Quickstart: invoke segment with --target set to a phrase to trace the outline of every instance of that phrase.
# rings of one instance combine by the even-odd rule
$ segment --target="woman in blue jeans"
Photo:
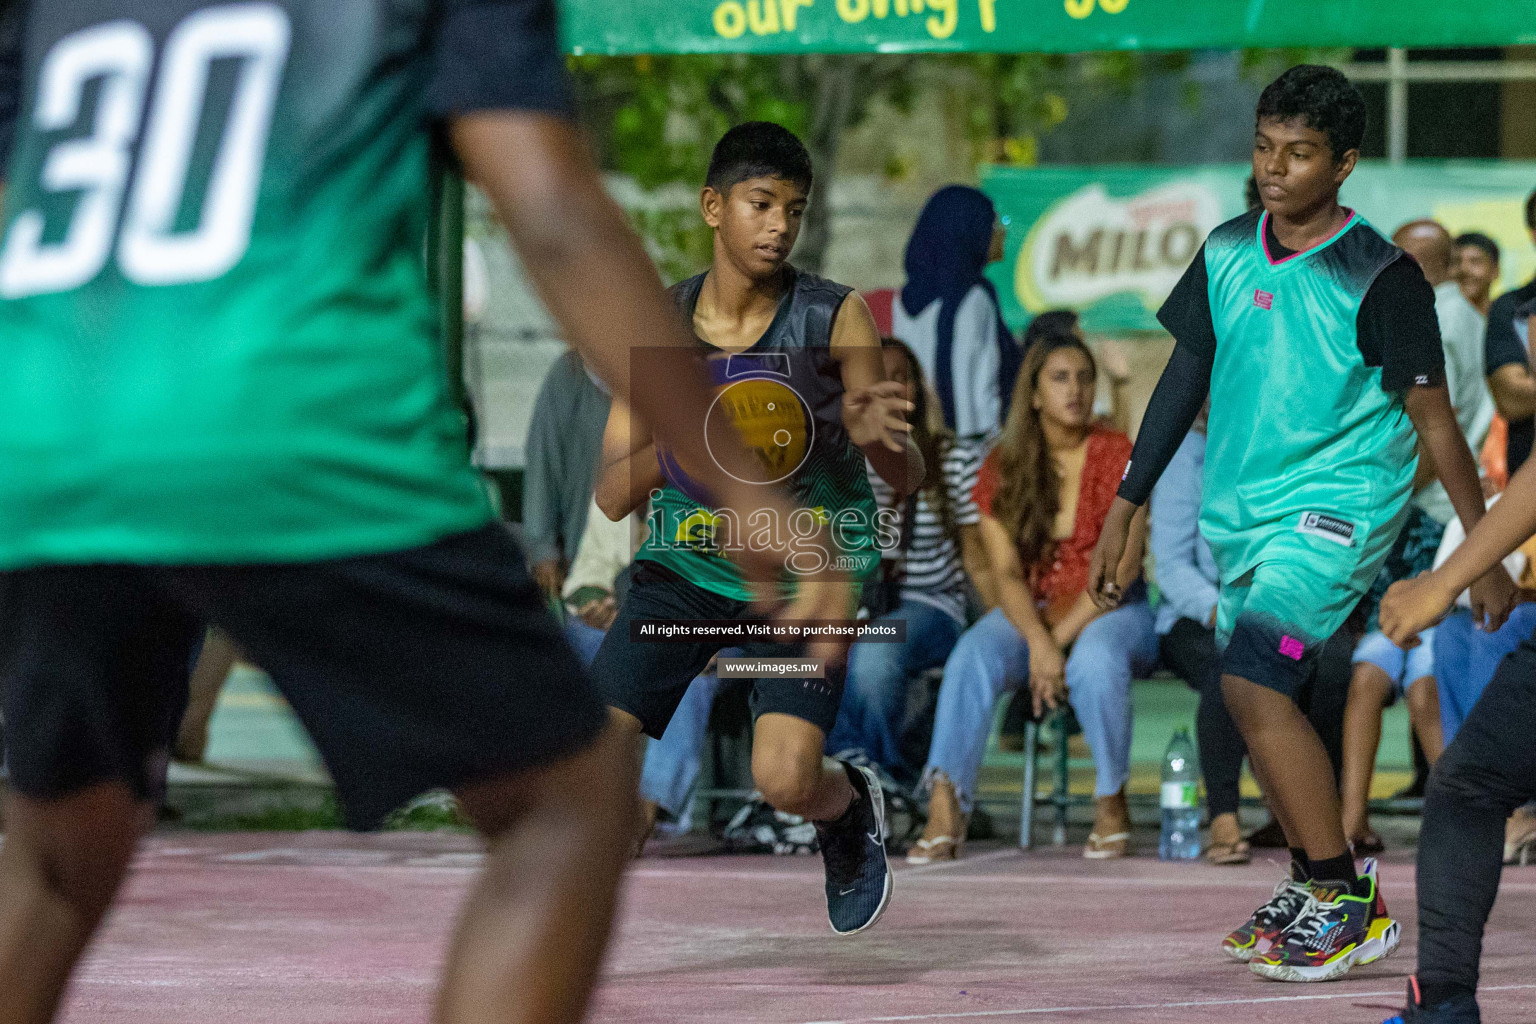
[[[1128,778],[1131,731],[1130,681],[1136,673],[1151,668],[1159,653],[1153,615],[1138,580],[1146,526],[1140,514],[1117,576],[1128,599],[1112,612],[1100,613],[1087,594],[1088,562],[1130,454],[1131,444],[1124,434],[1093,425],[1096,367],[1088,347],[1074,335],[1052,335],[1037,341],[1026,353],[1003,434],[981,469],[974,495],[981,516],[980,531],[1000,605],[963,634],[945,665],[929,761],[922,777],[931,794],[928,827],[908,859],[918,864],[957,857],[963,839],[997,696],[1028,683],[1036,715],[1070,700],[1093,753],[1097,769],[1095,826],[1084,855],[1092,860],[1126,855],[1131,823],[1124,790]]]
[[[944,664],[964,628],[966,601],[962,550],[977,550],[978,543],[964,544],[963,535],[974,532],[980,516],[971,496],[975,473],[966,451],[953,445],[949,431],[933,428],[929,418],[928,390],[916,357],[904,343],[884,338],[883,353],[888,378],[905,384],[914,409],[910,416],[912,438],[928,465],[943,467],[918,494],[898,505],[890,487],[873,472],[868,475],[879,507],[899,512],[899,541],[893,550],[882,551],[882,580],[866,593],[867,605],[873,600],[877,621],[905,621],[905,643],[856,642],[850,650],[845,689],[836,724],[827,741],[826,751],[837,755],[862,753],[897,779],[909,783],[917,773],[903,762],[900,741],[910,677]]]

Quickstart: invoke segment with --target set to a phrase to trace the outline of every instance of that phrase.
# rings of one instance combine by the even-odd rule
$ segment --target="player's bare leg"
[[[1223,676],[1224,698],[1249,750],[1249,754],[1272,809],[1287,834],[1288,841],[1305,850],[1313,862],[1348,854],[1341,818],[1338,791],[1326,750],[1311,724],[1291,697],[1237,676]]]
[[[6,837],[0,852],[0,1001],[0,1024],[47,1024],[54,1019],[73,970],[120,887],[144,827],[152,818],[152,808],[120,783],[104,783],[55,800],[40,801],[9,792],[5,802]]]
[[[611,725],[591,747],[556,764],[463,788],[456,794],[468,815],[488,837],[489,847],[482,875],[467,899],[452,940],[435,1017],[438,1024],[575,1024],[583,1019],[609,937],[619,881],[629,853],[627,824],[635,815],[636,768],[631,738]]]

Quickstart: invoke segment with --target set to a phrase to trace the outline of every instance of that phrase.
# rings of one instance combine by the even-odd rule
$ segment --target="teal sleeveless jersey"
[[[218,563],[315,559],[411,547],[484,524],[491,512],[469,458],[464,417],[451,401],[424,272],[430,128],[424,97],[436,59],[433,28],[442,6],[434,0],[284,0],[280,2],[210,3],[193,0],[33,0],[25,30],[23,91],[0,238],[0,568],[51,562]]]
[[[1231,584],[1261,562],[1282,558],[1314,567],[1347,588],[1363,591],[1373,580],[1402,523],[1416,465],[1416,433],[1399,397],[1382,390],[1380,367],[1367,366],[1357,340],[1357,314],[1371,283],[1401,253],[1356,214],[1327,242],[1276,263],[1267,254],[1262,216],[1255,211],[1216,228],[1205,243],[1210,308],[1216,339],[1200,527],[1216,559],[1223,584]]]
[[[863,453],[852,445],[841,421],[842,384],[839,364],[830,356],[831,327],[849,288],[803,272],[793,271],[793,282],[765,336],[747,352],[728,356],[710,348],[709,367],[719,407],[740,426],[743,438],[764,464],[763,480],[786,488],[825,527],[830,549],[804,548],[795,564],[813,572],[826,557],[857,580],[867,579],[879,566],[874,498]],[[730,548],[746,544],[760,525],[724,517],[707,502],[668,483],[653,497],[648,537],[636,557],[661,564],[705,590],[743,601],[754,597],[730,556]],[[690,326],[704,275],[675,285],[672,298]],[[787,404],[795,411],[789,420],[782,417]],[[813,533],[812,523],[804,523],[802,534]],[[784,578],[782,585],[791,590],[793,577]]]

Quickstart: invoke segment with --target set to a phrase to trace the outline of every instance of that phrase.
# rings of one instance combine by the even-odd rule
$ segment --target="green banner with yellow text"
[[[1159,329],[1154,315],[1213,227],[1243,212],[1247,163],[1183,168],[1118,166],[984,169],[981,186],[993,200],[1006,227],[1005,260],[992,269],[1007,320],[1016,327],[1047,308],[1078,309],[1086,329],[1097,333]],[[1376,162],[1361,162],[1343,188],[1340,198],[1385,234],[1411,219],[1431,216],[1454,234],[1477,231],[1491,236],[1502,249],[1502,275],[1494,293],[1525,283],[1536,271],[1536,253],[1523,216],[1526,198],[1536,186],[1536,161],[1415,161],[1396,167]]]
[[[1065,52],[1309,46],[1399,46],[1422,47],[1497,46],[1536,43],[1536,0],[626,0],[561,0],[562,27],[567,47],[576,54],[766,53],[966,51],[985,52]]]

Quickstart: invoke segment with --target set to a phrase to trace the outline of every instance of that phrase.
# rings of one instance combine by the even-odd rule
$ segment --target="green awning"
[[[1062,52],[1339,46],[1454,47],[1536,44],[1536,0],[619,0],[560,0],[567,48],[578,54],[948,52]]]

